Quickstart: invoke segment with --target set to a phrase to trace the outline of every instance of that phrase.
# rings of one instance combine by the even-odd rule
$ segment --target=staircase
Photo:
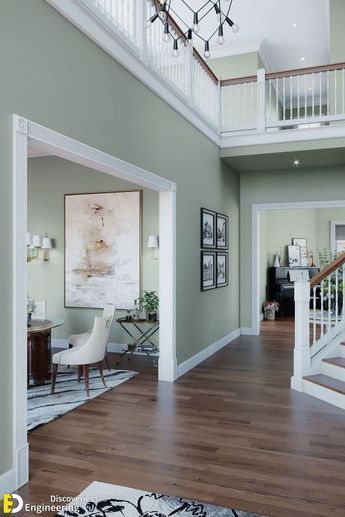
[[[291,380],[291,388],[303,392],[341,408],[345,410],[345,316],[343,308],[345,309],[345,252],[309,281],[299,281],[295,283],[295,338],[294,361],[294,374]]]

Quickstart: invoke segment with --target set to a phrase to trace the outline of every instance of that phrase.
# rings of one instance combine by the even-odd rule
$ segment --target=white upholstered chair
[[[93,364],[97,364],[100,372],[100,376],[105,387],[106,385],[103,373],[103,369],[102,365],[106,351],[111,327],[111,322],[109,318],[103,317],[95,317],[94,326],[87,340],[75,347],[54,354],[52,360],[52,378],[51,393],[54,394],[58,367],[59,365],[78,366],[78,383],[83,375],[87,395],[89,396],[89,365]]]
[[[69,348],[79,346],[85,343],[89,338],[93,329],[91,329],[83,333],[70,335],[69,338]],[[102,317],[109,319],[110,328],[111,327],[113,320],[115,312],[115,305],[111,304],[106,304],[103,310]],[[110,370],[109,360],[108,359],[107,354],[105,354],[105,360],[107,369]]]

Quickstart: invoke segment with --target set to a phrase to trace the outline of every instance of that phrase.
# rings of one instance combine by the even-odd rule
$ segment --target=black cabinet
[[[270,267],[267,272],[268,298],[270,301],[275,300],[279,302],[280,306],[280,310],[278,314],[293,316],[294,314],[294,283],[290,282],[289,273],[290,269],[297,270],[309,270],[309,279],[319,272],[319,268],[315,267],[296,267],[292,268],[288,267]]]

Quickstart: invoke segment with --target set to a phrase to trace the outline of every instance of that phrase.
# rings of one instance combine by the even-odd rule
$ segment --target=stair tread
[[[345,368],[345,357],[335,357],[331,358],[327,358],[323,359],[324,362],[337,366],[344,368]]]
[[[336,379],[323,374],[316,374],[318,375],[307,376],[303,379],[327,388],[337,392],[345,395],[345,382]]]

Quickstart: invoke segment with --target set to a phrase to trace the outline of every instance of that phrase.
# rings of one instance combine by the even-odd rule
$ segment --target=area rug
[[[51,386],[50,382],[42,386],[35,386],[28,389],[27,412],[27,430],[30,431],[43,424],[48,423],[92,399],[128,380],[139,373],[135,371],[125,370],[105,370],[104,375],[107,387],[105,388],[100,378],[98,369],[91,369],[89,377],[90,387],[90,396],[88,397],[85,390],[83,379],[79,384],[77,380],[77,374],[75,370],[60,367],[62,373],[58,373],[55,390],[55,394],[51,396]]]
[[[85,517],[197,517],[265,517],[255,514],[221,507],[175,497],[166,496],[154,493],[150,493],[129,488],[95,481],[84,490],[78,497],[74,499],[61,511],[55,517],[77,517],[81,515]]]

